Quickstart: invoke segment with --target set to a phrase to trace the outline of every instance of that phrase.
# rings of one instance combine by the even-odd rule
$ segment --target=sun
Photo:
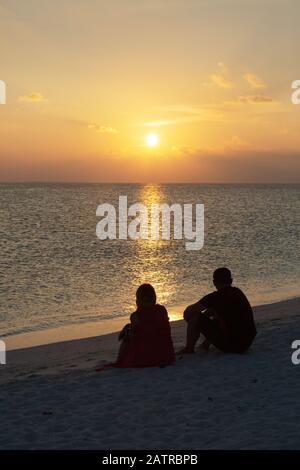
[[[159,139],[157,135],[155,134],[149,134],[145,136],[145,141],[147,146],[150,147],[156,147],[158,145],[159,141]]]

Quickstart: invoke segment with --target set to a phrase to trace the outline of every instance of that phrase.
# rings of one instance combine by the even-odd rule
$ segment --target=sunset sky
[[[8,104],[0,106],[0,181],[183,182],[300,182],[300,107],[291,103],[291,83],[300,77],[299,55],[300,37],[300,0],[0,0],[0,79],[6,82]]]

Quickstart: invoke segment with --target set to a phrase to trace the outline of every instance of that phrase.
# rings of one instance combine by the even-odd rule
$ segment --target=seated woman
[[[136,300],[137,310],[130,317],[130,323],[124,327],[119,336],[119,340],[122,341],[115,366],[124,368],[135,367],[164,366],[174,362],[175,358],[170,326],[167,311],[165,307],[156,303],[156,294],[154,288],[149,284],[143,284],[137,289],[136,296]]]

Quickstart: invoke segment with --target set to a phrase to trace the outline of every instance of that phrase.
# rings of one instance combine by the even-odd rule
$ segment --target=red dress
[[[144,367],[165,365],[173,363],[175,359],[173,344],[171,336],[171,330],[167,311],[165,307],[158,304],[147,307],[138,308],[136,312],[136,321],[132,328],[130,336],[127,340],[124,348],[115,365],[122,368],[135,367]]]

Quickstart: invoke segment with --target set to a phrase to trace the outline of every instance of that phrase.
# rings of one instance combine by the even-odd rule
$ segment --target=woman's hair
[[[141,285],[140,285],[136,292],[136,296],[137,306],[145,305],[155,305],[156,303],[156,295],[155,290],[152,285],[146,283]]]

